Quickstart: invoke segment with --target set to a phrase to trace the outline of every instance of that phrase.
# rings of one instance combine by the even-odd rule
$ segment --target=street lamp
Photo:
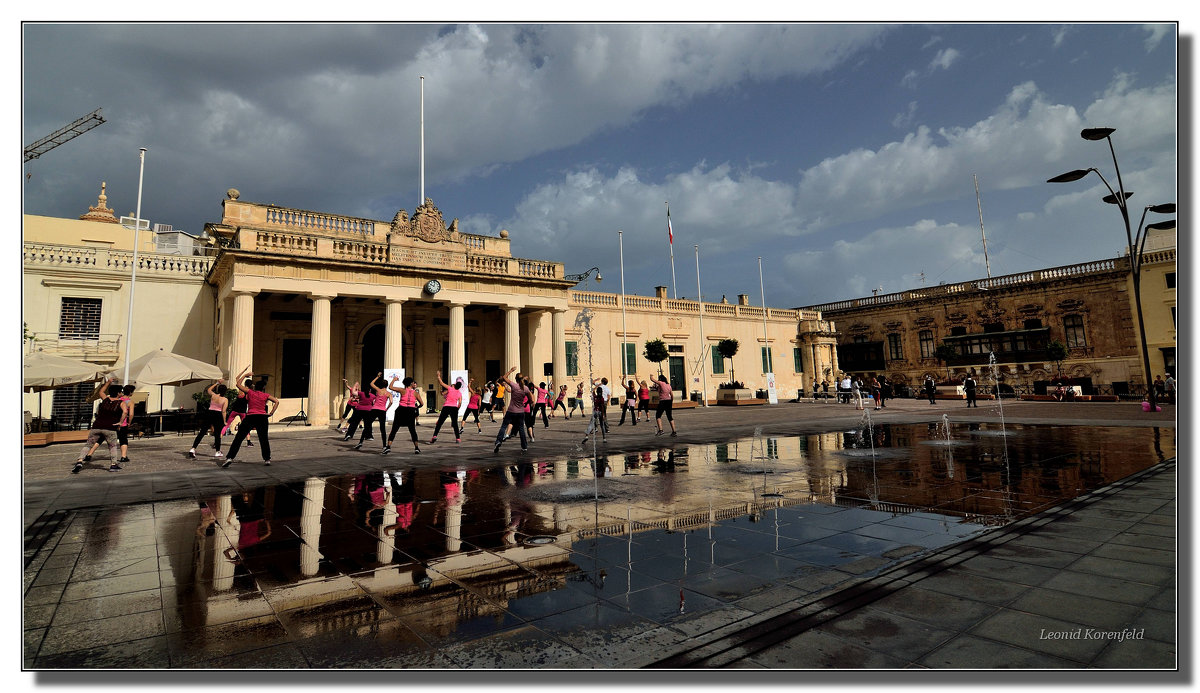
[[[1127,249],[1130,261],[1138,325],[1149,411],[1153,412],[1157,408],[1153,384],[1140,295],[1140,277],[1142,254],[1146,238],[1145,232],[1152,230],[1163,230],[1175,227],[1175,221],[1159,222],[1143,226],[1147,212],[1170,214],[1176,211],[1175,203],[1148,205],[1144,209],[1135,234],[1132,229],[1129,216],[1127,201],[1134,194],[1124,189],[1114,147],[1110,137],[1115,128],[1086,128],[1081,131],[1081,138],[1091,141],[1108,140],[1118,184],[1116,191],[1096,168],[1077,169],[1046,180],[1051,183],[1073,182],[1081,179],[1090,173],[1096,173],[1111,194],[1101,199],[1108,204],[1115,204],[1120,210],[1127,237]]]
[[[593,271],[598,283],[602,281],[602,277],[598,267],[592,267],[584,272],[577,274],[565,274],[563,278],[569,281],[573,281],[577,284],[586,281]],[[585,290],[587,290],[587,286],[585,283]]]

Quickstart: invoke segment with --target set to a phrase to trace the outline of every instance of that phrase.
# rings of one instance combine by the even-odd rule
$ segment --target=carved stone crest
[[[406,211],[402,209],[397,212],[391,223],[391,229],[392,233],[416,238],[429,243],[438,243],[456,240],[458,219],[454,219],[449,227],[445,226],[441,211],[434,205],[431,199],[427,197],[424,202],[415,209],[412,218],[408,218]]]
[[[1008,310],[1000,307],[998,299],[992,298],[984,299],[981,309],[977,311],[977,315],[986,323],[1000,321]]]

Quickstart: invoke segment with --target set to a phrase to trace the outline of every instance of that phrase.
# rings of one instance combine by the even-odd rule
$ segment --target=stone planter
[[[738,401],[754,399],[753,392],[749,389],[744,389],[721,388],[717,390],[716,401],[717,405],[735,405]]]

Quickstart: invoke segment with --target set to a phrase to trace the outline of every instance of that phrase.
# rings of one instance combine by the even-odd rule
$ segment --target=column
[[[403,368],[403,340],[402,311],[403,299],[385,299],[385,334],[384,357],[383,365],[385,369]],[[406,372],[408,376],[414,375]]]
[[[560,385],[567,383],[565,323],[566,309],[555,309],[552,314],[553,352],[553,380],[556,392]]]
[[[229,371],[230,378],[234,378],[247,367],[252,367],[254,336],[254,292],[240,292],[233,292],[232,331],[229,347],[230,351]]]
[[[448,367],[451,372],[465,369],[466,364],[465,355],[466,350],[464,321],[465,311],[465,304],[457,302],[450,303],[448,339],[449,343]],[[449,381],[450,376],[448,372],[443,379]]]
[[[310,347],[310,367],[308,387],[308,423],[315,425],[325,425],[329,424],[330,394],[330,338],[331,296],[315,295],[310,296],[312,303],[312,313]]]
[[[503,367],[506,370],[513,367],[520,371],[520,330],[519,313],[520,307],[502,306],[505,313],[505,323],[504,340],[505,346]]]
[[[829,345],[831,357],[831,365],[832,371],[836,374],[840,373],[836,347],[837,346],[836,341],[831,341]]]

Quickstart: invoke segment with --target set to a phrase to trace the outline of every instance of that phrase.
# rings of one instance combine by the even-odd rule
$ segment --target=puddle
[[[1132,474],[1175,454],[1174,430],[1010,425],[1006,430],[975,424],[920,425],[878,424],[859,430],[807,435],[747,438],[714,445],[682,445],[639,453],[449,470],[404,467],[250,489],[242,493],[77,513],[52,548],[57,556],[76,543],[74,563],[48,560],[29,584],[40,590],[65,582],[72,600],[113,598],[114,591],[153,590],[162,598],[154,635],[189,643],[189,663],[263,646],[258,636],[212,641],[219,633],[270,634],[269,643],[288,641],[320,660],[352,642],[371,640],[383,651],[395,639],[413,662],[436,661],[467,665],[475,655],[465,645],[530,625],[555,633],[601,604],[614,619],[689,631],[704,619],[720,619],[738,600],[784,586],[789,594],[814,593],[1033,513]],[[54,662],[86,667],[97,648],[130,640],[116,621],[106,630],[102,618],[94,624],[95,641],[78,641],[76,661],[57,644]],[[93,579],[113,565],[145,555],[145,568],[126,567],[119,581]],[[46,642],[61,642],[48,606],[25,600],[48,625]]]

